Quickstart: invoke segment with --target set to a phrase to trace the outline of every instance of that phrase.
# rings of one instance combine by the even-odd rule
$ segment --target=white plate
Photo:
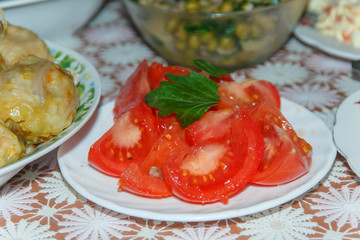
[[[77,53],[69,49],[60,46],[51,42],[46,42],[51,52],[56,58],[57,63],[73,73],[79,76],[80,80],[78,88],[80,93],[80,104],[75,118],[72,124],[58,135],[47,142],[40,145],[28,155],[16,162],[6,167],[0,168],[0,186],[4,184],[27,164],[39,158],[54,149],[67,140],[77,132],[89,119],[94,112],[100,100],[101,92],[100,79],[96,70],[86,59]]]
[[[140,197],[126,192],[117,192],[117,179],[107,176],[89,166],[87,159],[87,153],[90,146],[107,130],[112,126],[113,116],[112,112],[114,101],[101,106],[83,129],[67,142],[61,146],[58,152],[58,158],[60,169],[64,177],[75,190],[88,199],[102,206],[115,211],[133,216],[165,221],[206,221],[230,218],[250,214],[271,208],[293,199],[309,190],[314,186],[327,174],[334,162],[337,151],[330,131],[321,120],[308,110],[290,101],[283,99],[282,108],[285,115],[290,121],[301,136],[308,140],[314,149],[312,166],[309,173],[297,180],[285,185],[272,187],[249,186],[242,192],[229,200],[228,204],[217,203],[206,205],[189,204],[172,197],[161,199],[152,199]]]
[[[350,60],[360,60],[360,49],[351,46],[340,42],[330,37],[323,35],[312,27],[308,26],[299,25],[299,26],[295,28],[294,32],[295,36],[305,43],[324,52],[334,56]]]
[[[360,112],[360,104],[355,103],[360,101],[360,89],[358,91],[352,94],[342,102],[337,111],[336,118],[336,123],[334,129],[334,139],[337,146],[339,150],[342,154],[347,160],[349,165],[354,172],[360,177]]]

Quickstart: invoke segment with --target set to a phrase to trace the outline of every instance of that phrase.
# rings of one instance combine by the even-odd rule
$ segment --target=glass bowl
[[[200,58],[230,70],[247,67],[260,63],[272,56],[287,40],[297,24],[305,9],[308,0],[290,0],[274,5],[258,8],[247,11],[237,11],[226,13],[189,13],[166,9],[162,9],[149,6],[142,5],[133,0],[123,0],[125,7],[132,21],[150,47],[152,48],[172,64],[187,66],[191,66],[191,60]]]

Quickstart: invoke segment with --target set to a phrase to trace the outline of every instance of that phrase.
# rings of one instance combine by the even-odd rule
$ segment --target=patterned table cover
[[[57,162],[56,149],[40,159],[28,165],[6,184],[0,188],[0,239],[167,239],[200,240],[220,239],[224,240],[241,239],[360,239],[360,180],[351,170],[344,157],[339,154],[329,174],[314,188],[296,199],[274,208],[248,216],[224,220],[207,222],[172,222],[148,220],[129,216],[109,210],[95,204],[76,193],[62,177]],[[322,119],[330,129],[333,129],[336,109],[345,98],[360,87],[360,82],[351,79],[351,62],[334,58],[304,45],[292,37],[288,43],[269,60],[260,65],[232,73],[237,82],[250,78],[266,79],[277,85],[282,96],[303,105]],[[120,1],[110,1],[91,22],[88,26],[70,38],[61,40],[60,44],[75,50],[87,58],[96,68],[101,76],[102,86],[102,104],[115,98],[121,86],[140,61],[147,59],[151,61],[163,61],[157,54],[147,47],[131,26]]]

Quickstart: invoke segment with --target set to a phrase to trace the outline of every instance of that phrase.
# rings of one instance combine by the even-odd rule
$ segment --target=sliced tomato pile
[[[156,111],[145,104],[144,96],[152,90],[160,86],[159,81],[170,81],[164,73],[187,75],[191,72],[188,68],[171,66],[167,67],[155,62],[150,65],[144,60],[137,68],[122,88],[116,100],[114,110],[114,125],[98,140],[89,149],[88,160],[93,166],[108,175],[119,177],[119,190],[125,190],[141,196],[156,198],[175,196],[187,202],[204,204],[220,201],[226,204],[230,197],[240,192],[249,184],[274,185],[282,184],[295,180],[308,172],[311,164],[312,148],[306,141],[300,138],[280,111],[281,102],[278,90],[272,83],[262,80],[252,80],[241,83],[235,82],[228,73],[219,78],[207,76],[219,85],[220,102],[202,116],[200,120],[185,128],[181,126],[175,115],[159,118]]]

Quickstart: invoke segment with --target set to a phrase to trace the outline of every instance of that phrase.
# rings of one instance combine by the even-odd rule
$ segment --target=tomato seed
[[[203,179],[202,178],[203,182],[207,182],[207,176],[205,175],[202,177]]]
[[[123,162],[124,160],[123,156],[122,155],[121,151],[119,151],[118,154],[120,161]]]
[[[214,178],[212,174],[210,174],[212,173],[208,174],[209,179],[212,181]]]
[[[308,152],[308,150],[306,146],[303,146],[303,150],[306,155]]]
[[[277,123],[279,122],[279,119],[277,117],[273,117],[274,122]]]

